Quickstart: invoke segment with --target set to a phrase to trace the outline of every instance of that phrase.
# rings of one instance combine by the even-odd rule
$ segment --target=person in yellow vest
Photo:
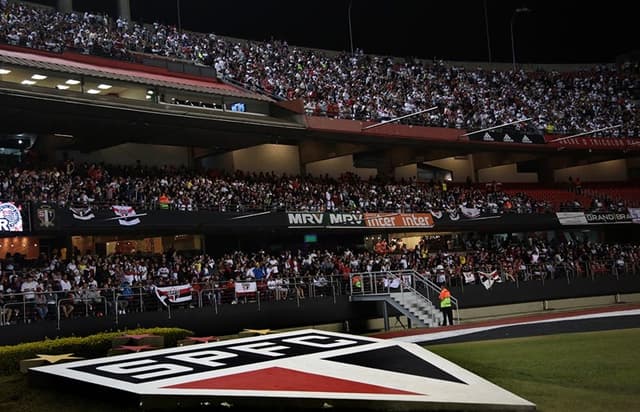
[[[447,321],[449,325],[453,325],[453,317],[451,299],[451,295],[449,291],[446,287],[443,287],[439,295],[440,303],[440,307],[443,314],[443,322],[441,326],[447,326]]]
[[[360,293],[362,290],[362,281],[360,276],[358,275],[354,275],[352,278],[352,282],[353,292],[356,293]]]
[[[159,208],[162,210],[168,210],[169,208],[170,199],[169,198],[166,194],[167,193],[162,193],[158,200],[159,204]]]

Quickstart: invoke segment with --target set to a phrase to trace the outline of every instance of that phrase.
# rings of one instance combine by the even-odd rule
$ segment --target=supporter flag
[[[0,231],[15,232],[19,232],[23,231],[23,221],[21,213],[18,207],[17,207],[12,203],[0,203]]]
[[[480,276],[481,282],[485,287],[487,290],[491,288],[495,282],[500,282],[501,280],[497,270],[495,270],[489,273],[478,271],[478,273]]]
[[[460,206],[461,213],[466,217],[469,218],[475,218],[479,217],[481,213],[480,209],[476,208],[469,208],[462,206]]]
[[[162,287],[154,286],[155,293],[157,297],[164,306],[169,306],[169,304],[178,304],[192,301],[192,293],[193,289],[190,283],[181,285]]]
[[[119,224],[125,226],[131,226],[139,224],[142,221],[138,218],[146,215],[146,213],[137,213],[133,207],[125,205],[113,205],[112,210],[116,215],[118,217],[107,219],[110,220],[118,220]]]
[[[91,207],[85,206],[87,207],[71,207],[69,208],[72,213],[74,219],[82,220],[87,221],[95,218],[95,216],[92,211]]]
[[[464,279],[466,284],[474,283],[476,279],[475,280],[475,276],[472,271],[464,271],[463,273]]]
[[[236,282],[235,285],[235,292],[236,296],[241,296],[249,294],[252,294],[257,292],[257,283],[255,282]]]

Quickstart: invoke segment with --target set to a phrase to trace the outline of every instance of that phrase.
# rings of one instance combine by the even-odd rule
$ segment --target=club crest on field
[[[64,378],[136,394],[145,399],[168,397],[183,399],[205,399],[209,402],[240,404],[259,400],[264,409],[294,401],[296,405],[347,405],[365,409],[384,410],[415,408],[422,410],[438,409],[511,410],[535,410],[535,405],[448,361],[415,344],[311,329],[128,354],[33,368],[30,373],[53,379]]]

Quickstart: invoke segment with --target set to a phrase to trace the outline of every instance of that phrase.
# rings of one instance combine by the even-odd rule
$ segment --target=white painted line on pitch
[[[455,329],[438,332],[392,338],[392,340],[397,340],[405,342],[418,343],[422,343],[437,340],[455,337],[507,327],[534,324],[547,323],[574,320],[590,319],[606,317],[640,315],[640,309],[628,310],[587,314],[547,319],[536,320],[525,322],[507,323],[495,325],[491,325],[461,329]]]

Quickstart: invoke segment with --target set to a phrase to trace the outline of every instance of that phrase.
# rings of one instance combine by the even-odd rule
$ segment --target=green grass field
[[[612,331],[570,334],[443,345],[428,345],[428,349],[538,405],[540,411],[586,412],[591,411],[640,411],[640,328]],[[125,410],[121,403],[113,403],[108,400],[93,400],[89,394],[79,393],[72,388],[62,394],[50,389],[30,387],[25,376],[19,374],[0,377],[0,412],[87,412],[135,411],[135,406]]]
[[[569,334],[442,345],[430,345],[425,348],[536,404],[539,411],[581,411],[640,411],[640,328],[610,331]]]

